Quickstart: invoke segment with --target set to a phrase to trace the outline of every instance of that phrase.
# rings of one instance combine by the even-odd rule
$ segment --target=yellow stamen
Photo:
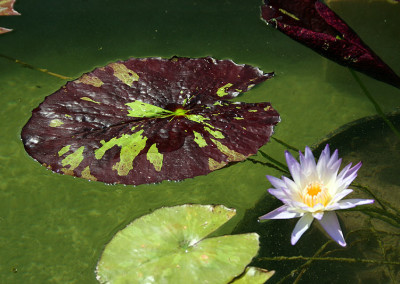
[[[321,204],[325,207],[327,205],[330,199],[329,195],[328,190],[322,183],[318,182],[312,182],[303,190],[302,197],[303,203],[310,207],[314,207],[317,204]]]

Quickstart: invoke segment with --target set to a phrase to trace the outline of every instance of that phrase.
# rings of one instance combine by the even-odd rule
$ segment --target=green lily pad
[[[235,214],[235,210],[227,208],[221,205],[214,206],[210,205],[183,205],[179,206],[162,208],[135,220],[125,228],[118,232],[106,246],[97,266],[96,272],[97,278],[101,283],[214,283],[227,283],[242,273],[247,265],[257,253],[259,248],[258,234],[254,233],[205,238],[211,233],[232,218]]]
[[[263,269],[255,267],[247,267],[243,276],[242,276],[231,283],[238,284],[262,284],[272,277],[275,272],[276,271],[270,271]]]

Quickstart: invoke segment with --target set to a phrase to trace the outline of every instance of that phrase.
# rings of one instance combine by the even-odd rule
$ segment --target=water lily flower
[[[291,241],[292,245],[296,244],[305,231],[309,228],[315,217],[332,239],[342,246],[347,246],[335,212],[335,210],[351,208],[360,205],[370,204],[375,201],[371,199],[342,199],[354,190],[347,188],[357,176],[357,172],[361,166],[361,162],[351,168],[351,162],[338,174],[342,159],[338,159],[338,149],[330,156],[329,144],[324,148],[317,163],[310,148],[306,147],[304,156],[300,151],[300,164],[287,150],[285,153],[286,160],[293,180],[283,176],[281,180],[272,176],[266,176],[274,188],[269,188],[268,192],[281,200],[285,204],[280,207],[259,218],[262,219],[288,219],[301,217],[297,223],[291,235]]]

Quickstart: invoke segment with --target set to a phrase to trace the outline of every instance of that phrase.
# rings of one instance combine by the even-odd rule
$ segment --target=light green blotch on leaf
[[[252,110],[248,110],[248,112],[258,112],[258,110],[254,109]]]
[[[202,123],[208,125],[212,127],[211,125],[205,122],[205,121],[210,120],[209,118],[199,115],[186,115],[186,117],[187,119],[198,123]]]
[[[221,162],[219,162],[211,158],[209,158],[208,161],[208,163],[210,171],[213,171],[221,168],[225,166],[227,163],[223,161]]]
[[[64,122],[59,119],[54,119],[50,121],[49,126],[52,127],[58,127],[64,124]]]
[[[65,114],[65,117],[69,118],[73,117],[71,115],[67,114]]]
[[[131,70],[127,68],[124,64],[120,63],[112,63],[108,65],[114,70],[114,76],[116,77],[124,83],[129,86],[132,86],[133,82],[140,80],[138,74]]]
[[[195,144],[196,142],[200,148],[207,146],[207,143],[204,138],[201,134],[202,133],[199,133],[195,131],[193,131],[194,137]]]
[[[104,156],[105,152],[115,146],[121,147],[120,156],[120,162],[117,162],[112,168],[113,170],[117,170],[119,176],[124,176],[128,175],[133,168],[133,161],[141,151],[145,148],[147,137],[142,137],[143,129],[131,135],[125,134],[118,138],[113,138],[107,142],[103,140],[100,142],[104,145],[95,151],[95,158],[99,160]]]
[[[234,85],[231,83],[227,83],[227,84],[221,87],[217,90],[217,94],[220,98],[221,97],[228,95],[227,89],[232,86]]]
[[[61,149],[60,150],[58,153],[59,156],[61,156],[68,152],[71,146],[72,145],[69,145],[65,146]]]
[[[92,99],[88,97],[82,97],[79,99],[94,103],[98,104],[102,104],[99,102],[95,101]]]
[[[67,169],[65,170],[72,171],[78,167],[84,158],[83,156],[84,146],[82,146],[79,148],[74,152],[66,156],[61,162],[63,167],[69,165],[71,166]],[[65,148],[64,146],[63,150]]]
[[[126,103],[127,106],[131,108],[131,110],[128,110],[128,116],[133,117],[141,118],[146,117],[146,118],[157,117],[165,117],[169,116],[173,114],[173,112],[164,109],[160,107],[149,104],[139,101],[135,101],[130,103]]]
[[[155,142],[149,149],[147,153],[147,161],[148,159],[150,163],[152,163],[156,171],[160,172],[162,167],[163,161],[163,154],[159,153],[159,152]]]
[[[218,101],[213,104],[215,106],[223,106],[222,102]]]
[[[243,120],[245,118],[241,117],[234,117],[234,119],[239,120]]]
[[[217,130],[213,130],[208,127],[205,127],[203,128],[213,136],[218,139],[222,139],[226,137],[222,134],[223,133]]]
[[[220,142],[211,138],[212,142],[217,146],[218,150],[228,157],[229,161],[241,161],[246,159],[248,157],[244,155],[228,148],[228,147],[224,145]]]

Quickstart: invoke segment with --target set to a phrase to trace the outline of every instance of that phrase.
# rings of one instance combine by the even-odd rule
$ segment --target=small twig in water
[[[24,67],[41,72],[64,80],[73,79],[70,77],[66,76],[55,73],[47,70],[48,69],[38,68],[33,66],[29,64],[14,58],[1,54],[0,53],[0,57],[7,59],[13,62],[21,65]]]
[[[355,71],[350,68],[348,69],[356,81],[359,85],[365,95],[370,101],[374,106],[376,111],[381,117],[384,121],[391,129],[394,133],[396,135],[400,138],[400,133],[396,128],[386,116],[378,104],[369,92],[358,76]]]
[[[274,140],[275,140],[275,141],[284,146],[287,147],[287,148],[297,152],[299,152],[299,149],[295,148],[295,147],[290,145],[283,141],[277,138],[273,137],[270,138]]]

